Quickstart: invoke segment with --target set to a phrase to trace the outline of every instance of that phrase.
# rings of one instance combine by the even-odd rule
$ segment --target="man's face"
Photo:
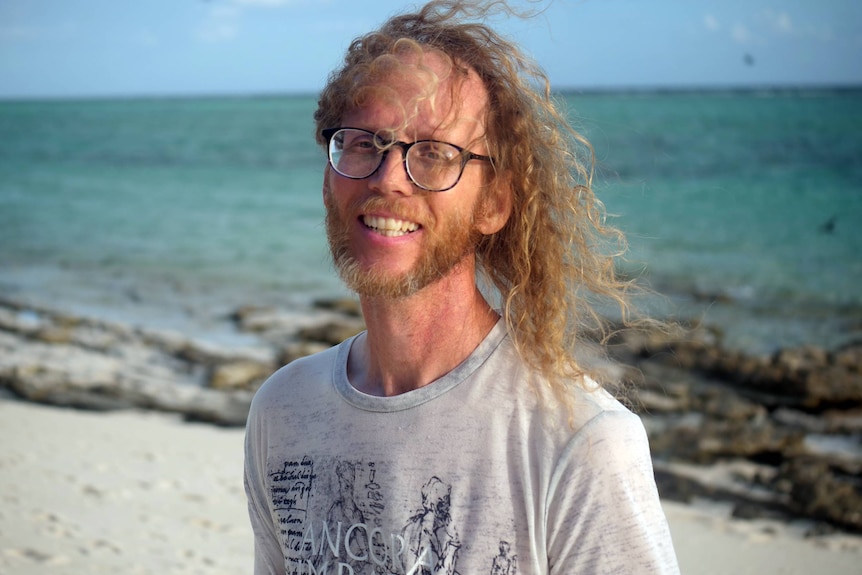
[[[390,151],[377,172],[363,180],[348,179],[327,168],[324,185],[324,199],[327,210],[326,227],[334,262],[347,285],[361,295],[396,298],[411,295],[457,269],[473,275],[473,252],[481,233],[475,223],[483,217],[480,200],[485,179],[483,162],[468,161],[458,185],[444,192],[427,192],[413,185],[404,168],[402,152],[396,147]],[[380,132],[407,143],[426,138],[445,141],[485,155],[483,119],[488,97],[481,82],[473,73],[455,91],[458,104],[453,107],[449,81],[442,81],[437,88],[433,104],[426,97],[416,106],[417,93],[425,87],[421,74],[389,75],[360,106],[348,112],[340,126]],[[423,64],[440,74],[447,74],[442,59],[426,53]]]

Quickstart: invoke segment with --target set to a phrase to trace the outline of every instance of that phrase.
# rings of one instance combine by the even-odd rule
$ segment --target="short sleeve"
[[[557,465],[550,482],[546,526],[548,537],[548,554],[551,574],[605,575],[642,573],[676,575],[679,571],[667,521],[660,503],[655,482],[647,437],[640,419],[630,412],[621,409],[602,412],[585,424],[569,443]]]
[[[275,526],[267,502],[265,459],[266,447],[260,427],[260,419],[256,412],[255,402],[253,402],[246,427],[245,446],[244,483],[248,504],[249,515],[254,535],[254,575],[285,575],[284,556],[275,531]]]

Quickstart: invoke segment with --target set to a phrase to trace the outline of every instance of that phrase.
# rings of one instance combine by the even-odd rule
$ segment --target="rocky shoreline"
[[[680,501],[703,497],[734,502],[734,516],[808,520],[812,535],[841,531],[862,533],[862,343],[830,351],[810,346],[759,356],[723,347],[720,335],[697,327],[672,331],[628,332],[612,340],[609,348],[615,371],[626,384],[616,390],[644,420],[652,446],[657,480],[663,498]],[[335,344],[365,328],[354,300],[317,302],[313,314],[300,314],[278,309],[250,307],[239,309],[229,317],[239,331],[256,335],[259,345],[237,348],[214,345],[183,336],[66,314],[9,300],[0,300],[0,391],[29,401],[92,410],[141,408],[182,414],[189,419],[225,426],[243,426],[254,390],[280,365]]]
[[[705,329],[679,329],[674,334],[658,331],[647,333],[629,332],[611,342],[610,354],[627,369],[629,403],[643,418],[650,438],[660,491],[665,498],[686,501],[699,496],[733,501],[735,517],[807,518],[813,521],[812,534],[838,529],[862,533],[862,343],[831,351],[811,346],[782,350],[770,355],[751,355],[722,346],[720,336]]]

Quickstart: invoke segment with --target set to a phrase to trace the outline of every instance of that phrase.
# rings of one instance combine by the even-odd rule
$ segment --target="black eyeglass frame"
[[[347,126],[322,129],[321,133],[327,144],[327,156],[329,165],[340,175],[348,179],[359,180],[369,178],[379,170],[391,149],[396,146],[402,149],[402,162],[409,179],[412,184],[423,190],[433,192],[444,192],[453,188],[459,183],[467,163],[472,160],[477,160],[490,162],[494,161],[491,157],[474,153],[458,145],[443,141],[430,139],[417,140],[409,143],[398,140],[388,141],[371,131]],[[453,184],[445,188],[439,189],[429,188],[418,183],[411,173],[407,159],[409,150],[415,145],[422,143],[437,143],[451,146],[459,152],[461,159],[458,175]],[[383,143],[386,147],[379,152],[380,160],[376,168],[366,175],[361,177],[351,176],[340,171],[335,165],[332,159],[332,137],[341,130],[354,130],[366,133]]]

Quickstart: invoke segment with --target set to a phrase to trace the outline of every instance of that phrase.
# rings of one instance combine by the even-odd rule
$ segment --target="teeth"
[[[417,230],[419,226],[416,223],[392,218],[385,218],[373,216],[364,216],[363,221],[365,225],[383,235],[389,237],[395,237],[402,236]]]

